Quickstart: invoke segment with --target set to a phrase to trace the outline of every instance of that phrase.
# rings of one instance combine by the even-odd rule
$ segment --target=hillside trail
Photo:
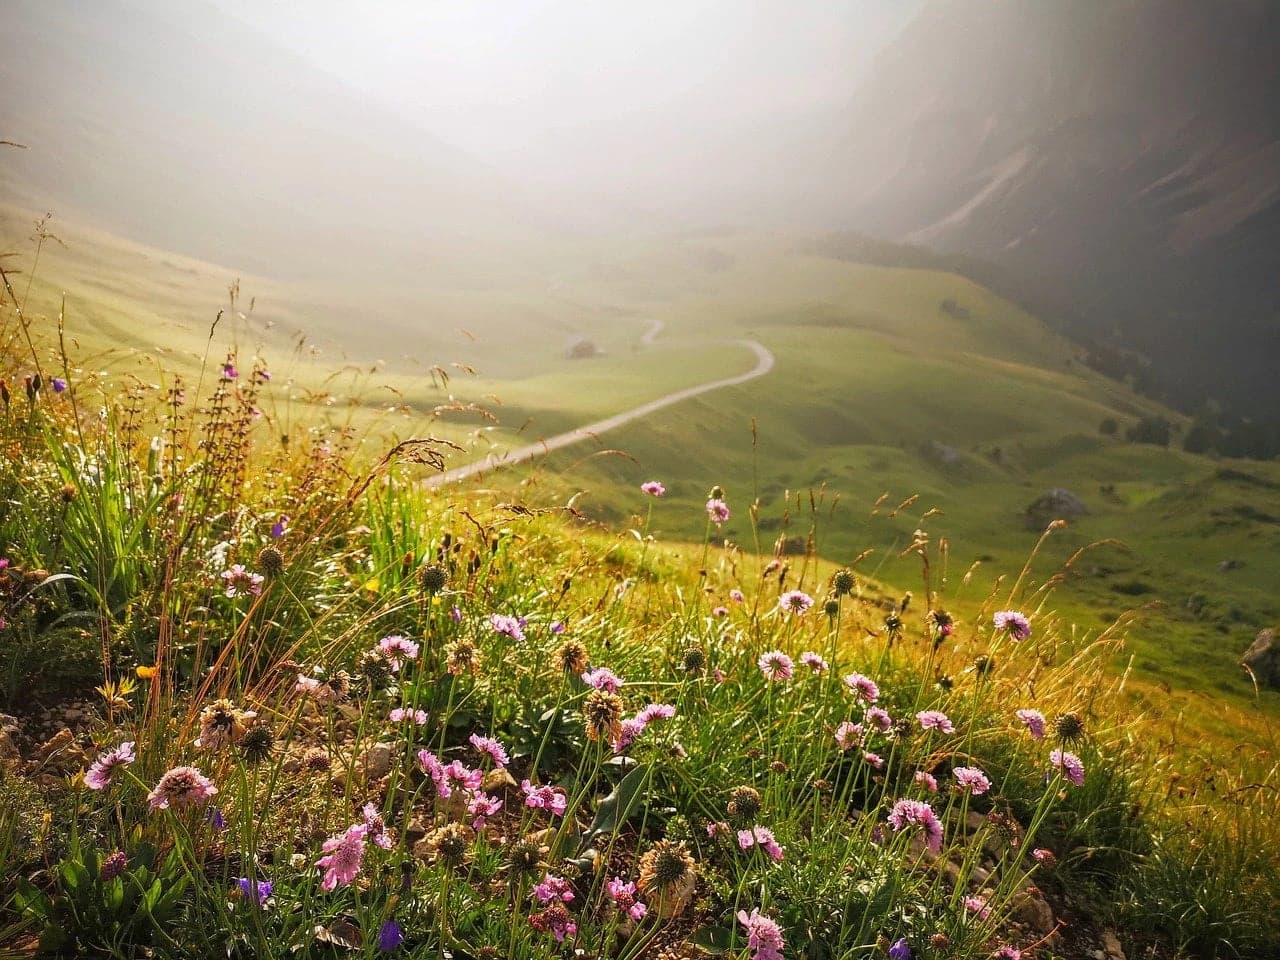
[[[480,460],[429,477],[424,482],[428,488],[435,488],[490,471],[521,463],[565,447],[591,439],[669,406],[706,393],[747,382],[770,373],[775,363],[775,358],[771,351],[757,341],[748,339],[719,340],[723,345],[740,345],[752,351],[756,359],[755,365],[746,373],[709,381],[673,392],[614,415],[501,454],[490,454]],[[665,327],[664,321],[650,318],[647,329],[638,342],[642,347],[652,347],[656,338]]]

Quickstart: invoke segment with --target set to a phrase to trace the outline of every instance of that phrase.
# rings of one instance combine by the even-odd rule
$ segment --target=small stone
[[[379,742],[372,745],[363,752],[360,758],[359,766],[367,780],[377,780],[387,775],[391,770],[392,753],[391,744],[383,742]]]
[[[1124,952],[1116,934],[1113,930],[1108,929],[1103,931],[1103,948],[1109,960],[1127,960]]]
[[[1056,920],[1051,907],[1037,888],[1027,887],[1014,896],[1012,914],[1014,919],[1027,925],[1041,936],[1047,936],[1056,929]]]

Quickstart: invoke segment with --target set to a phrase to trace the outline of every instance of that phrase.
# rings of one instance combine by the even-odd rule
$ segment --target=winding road
[[[667,394],[656,399],[612,416],[499,455],[490,454],[481,460],[434,475],[424,481],[427,488],[435,488],[489,471],[527,461],[535,457],[593,438],[666,407],[705,393],[746,382],[769,373],[775,364],[774,354],[756,340],[723,340],[721,343],[744,346],[755,354],[757,362],[751,370],[739,375],[707,382]],[[640,340],[642,346],[651,347],[664,326],[664,321],[653,319]]]

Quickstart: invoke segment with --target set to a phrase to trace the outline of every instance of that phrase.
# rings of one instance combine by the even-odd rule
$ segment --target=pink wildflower
[[[392,840],[386,829],[385,821],[381,812],[371,803],[366,803],[362,809],[362,814],[367,837],[376,845],[384,849],[390,849],[393,845]]]
[[[665,485],[658,481],[649,481],[641,484],[640,489],[645,493],[654,497],[660,497],[664,495],[666,491]]]
[[[925,771],[917,771],[914,775],[914,782],[925,787],[930,793],[936,793],[938,788],[937,780],[933,775]]]
[[[472,828],[478,831],[483,828],[488,818],[494,816],[502,809],[504,802],[501,798],[493,797],[483,792],[473,792],[467,804],[468,815],[472,818],[471,823]]]
[[[549,786],[534,786],[528,779],[522,781],[521,788],[525,796],[525,806],[531,808],[544,809],[557,816],[563,816],[567,808],[567,798],[563,791]]]
[[[729,520],[731,514],[729,508],[723,499],[713,498],[707,501],[706,506],[706,510],[709,517],[712,521],[719,525]]]
[[[737,920],[747,928],[748,938],[748,947],[752,952],[752,960],[783,960],[784,938],[780,926],[773,920],[759,913],[758,908],[754,908],[749,915],[745,910],[740,910],[737,915]]]
[[[606,667],[601,667],[581,674],[581,678],[584,683],[598,690],[602,690],[612,693],[617,693],[624,681]]]
[[[982,898],[973,896],[966,896],[963,900],[963,905],[966,912],[975,913],[981,921],[989,918],[991,914],[991,908]]]
[[[758,845],[773,861],[781,861],[784,857],[784,848],[777,843],[772,831],[765,827],[757,825],[749,829],[743,829],[736,832],[740,849],[745,850]]]
[[[931,806],[926,802],[907,799],[901,799],[896,801],[887,817],[890,826],[897,832],[916,825],[924,830],[928,849],[935,854],[940,852],[943,836],[942,826]]]
[[[889,713],[884,709],[877,707],[869,707],[864,714],[864,721],[870,725],[875,727],[879,732],[884,733],[888,732],[892,727],[892,719]]]
[[[728,595],[730,600],[735,603],[740,604],[745,603],[745,594],[739,589],[735,588],[730,590]]]
[[[116,747],[101,754],[91,766],[84,776],[85,785],[91,789],[102,790],[109,786],[119,768],[129,765],[136,759],[134,741],[126,741]]]
[[[869,751],[864,751],[863,756],[864,761],[877,770],[882,769],[884,765],[884,760],[880,755]]]
[[[234,564],[219,575],[224,582],[226,597],[233,598],[244,595],[259,596],[262,591],[263,576],[247,570],[243,564]]]
[[[952,772],[956,784],[962,791],[966,790],[974,796],[985,794],[990,790],[991,782],[979,767],[955,767]]]
[[[863,737],[863,730],[862,725],[848,721],[844,721],[837,726],[835,733],[835,739],[840,749],[846,751],[854,746],[862,743]]]
[[[784,613],[802,616],[810,610],[814,602],[812,597],[800,590],[791,590],[780,595],[778,607]]]
[[[389,713],[388,718],[393,723],[398,723],[410,721],[419,726],[425,725],[429,718],[428,713],[420,709],[415,710],[410,708],[397,707],[392,709]]]
[[[953,724],[943,712],[935,710],[917,712],[916,717],[922,728],[926,730],[938,730],[943,733],[954,733],[955,729]]]
[[[1060,770],[1066,779],[1076,786],[1082,786],[1085,778],[1085,771],[1083,763],[1079,757],[1071,752],[1055,749],[1050,753],[1050,760],[1053,765]]]
[[[880,692],[877,684],[868,677],[859,673],[852,673],[844,677],[843,681],[848,688],[856,694],[858,700],[869,704],[874,703],[878,700]]]
[[[815,674],[819,674],[824,673],[828,668],[828,662],[816,652],[807,651],[800,654],[799,659],[802,664],[808,667]]]
[[[363,823],[349,826],[344,832],[332,836],[323,843],[322,850],[326,855],[317,861],[316,866],[324,868],[325,872],[321,885],[322,890],[333,891],[337,886],[350,884],[360,872],[365,850],[365,836],[367,828]]]
[[[1035,739],[1039,740],[1045,736],[1046,722],[1044,715],[1039,710],[1029,709],[1021,709],[1016,711],[1016,717],[1025,724],[1030,735]]]
[[[619,877],[613,877],[606,885],[607,894],[620,912],[624,913],[634,921],[640,921],[647,913],[647,905],[638,898],[635,882],[625,882]]]
[[[793,660],[781,651],[775,650],[762,654],[758,661],[758,666],[765,679],[772,681],[789,680],[793,675]]]
[[[393,671],[398,671],[405,661],[415,660],[418,656],[420,648],[419,644],[400,635],[389,635],[380,640],[378,646],[379,651],[385,656],[391,665]]]
[[[495,768],[501,769],[505,767],[509,761],[509,757],[503,745],[496,739],[488,737],[483,737],[477,734],[472,734],[469,738],[469,742],[477,751],[486,756],[491,760]]]
[[[1022,612],[1009,610],[995,613],[993,618],[994,628],[998,631],[1008,631],[1010,637],[1016,641],[1026,640],[1031,634],[1031,628],[1029,619]]]
[[[520,618],[496,613],[491,615],[490,622],[492,629],[499,634],[505,635],[518,642],[524,641],[525,639]]]
[[[147,799],[152,810],[166,809],[170,808],[181,809],[204,803],[218,792],[218,788],[194,766],[180,766],[169,769],[149,794]]]

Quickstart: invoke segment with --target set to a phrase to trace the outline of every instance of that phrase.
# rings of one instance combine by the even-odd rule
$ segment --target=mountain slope
[[[80,216],[135,240],[272,276],[356,285],[374,279],[397,283],[445,273],[472,282],[487,282],[496,266],[508,273],[517,269],[543,227],[506,184],[476,161],[363,97],[209,5],[184,3],[181,11],[149,0],[114,0],[92,4],[19,0],[6,6],[5,29],[0,40],[0,134],[29,147],[0,156],[0,190],[11,199]]]
[[[971,3],[942,0],[929,6],[885,53],[843,120],[846,136],[830,172],[846,189],[839,210],[860,230],[990,261],[1014,282],[1016,295],[1090,337],[1138,350],[1155,360],[1169,395],[1187,404],[1209,395],[1228,402],[1238,412],[1280,416],[1280,392],[1272,388],[1272,368],[1280,348],[1280,243],[1280,83],[1271,52],[1280,45],[1280,7],[1256,0],[1207,5],[1185,0],[1135,0],[1106,4]]]

